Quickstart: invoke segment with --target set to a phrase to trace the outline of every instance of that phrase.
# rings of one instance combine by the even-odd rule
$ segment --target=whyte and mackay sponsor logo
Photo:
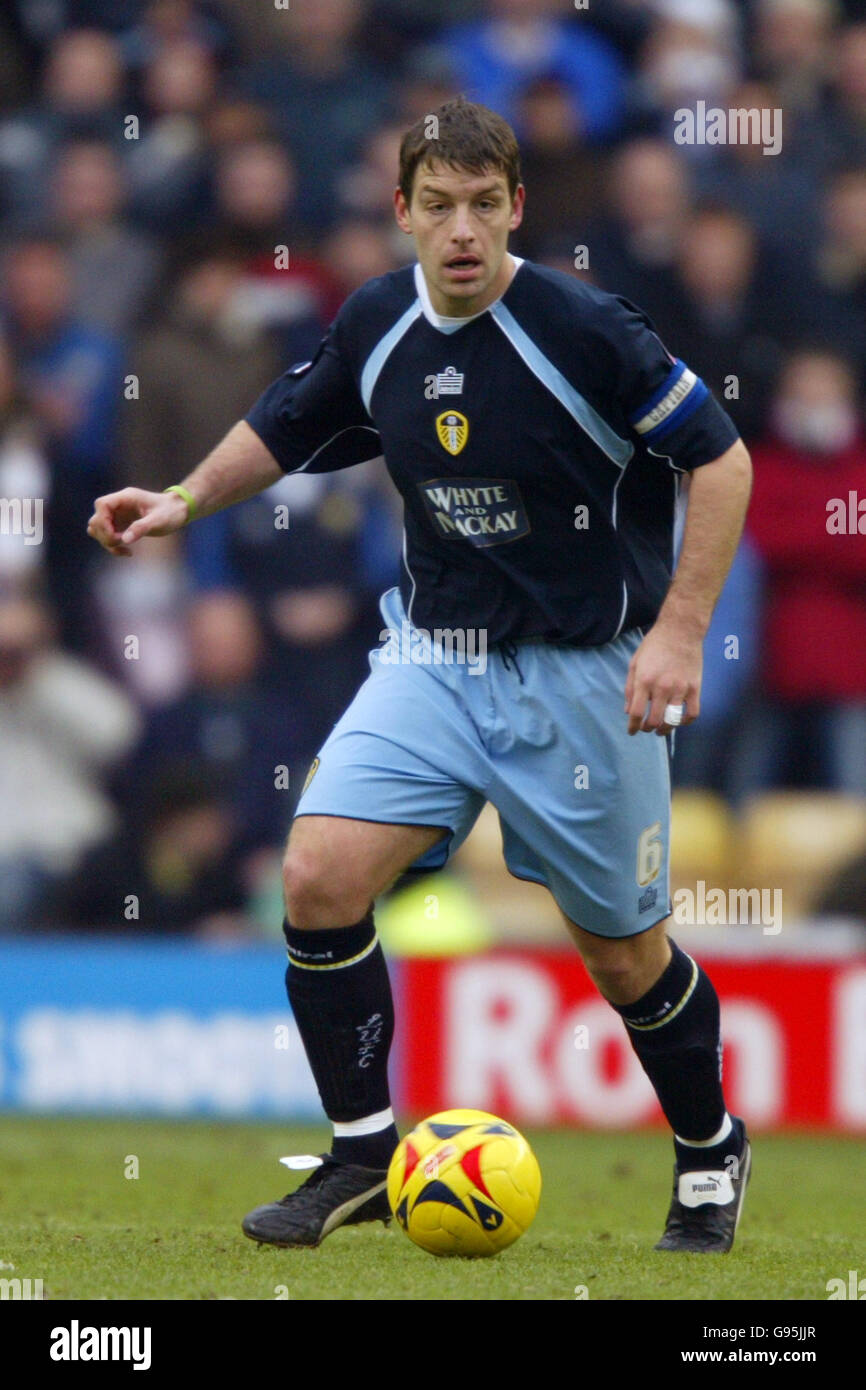
[[[477,547],[485,547],[515,540],[529,533],[530,527],[518,485],[514,480],[478,478],[438,478],[418,484],[429,515],[438,534],[446,539],[463,539]]]

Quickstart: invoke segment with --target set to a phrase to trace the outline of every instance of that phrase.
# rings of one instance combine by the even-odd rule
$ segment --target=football
[[[404,1137],[391,1160],[388,1176],[388,1199],[398,1224],[415,1244],[433,1255],[476,1257],[495,1255],[513,1243],[529,1227],[537,1211],[541,1189],[541,1173],[532,1149],[517,1129],[500,1118],[479,1110],[455,1109],[431,1115]]]

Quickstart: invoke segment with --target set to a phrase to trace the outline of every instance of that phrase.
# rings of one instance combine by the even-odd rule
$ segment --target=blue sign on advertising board
[[[58,1112],[132,1112],[169,1115],[208,1114],[232,1117],[322,1119],[318,1096],[283,989],[283,957],[278,945],[241,945],[178,940],[159,942],[69,936],[31,940],[19,937],[0,941],[0,1108]]]

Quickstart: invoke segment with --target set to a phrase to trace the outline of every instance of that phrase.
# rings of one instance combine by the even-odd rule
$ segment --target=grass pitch
[[[585,1286],[591,1300],[827,1299],[826,1282],[853,1269],[866,1273],[866,1231],[862,1141],[810,1136],[756,1136],[753,1173],[736,1246],[728,1257],[680,1256],[652,1252],[667,1210],[672,1162],[670,1140],[661,1133],[528,1132],[542,1169],[544,1186],[539,1214],[527,1235],[497,1258],[476,1261],[436,1259],[415,1248],[393,1223],[340,1229],[317,1250],[283,1251],[254,1245],[241,1234],[238,1221],[250,1207],[282,1195],[296,1179],[275,1160],[285,1153],[321,1152],[329,1144],[325,1129],[221,1124],[2,1116],[0,1120],[0,1258],[4,1277],[42,1278],[45,1299],[296,1300],[574,1300],[576,1286]]]

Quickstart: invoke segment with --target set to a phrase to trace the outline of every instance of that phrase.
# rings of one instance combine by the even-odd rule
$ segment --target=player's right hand
[[[156,493],[128,486],[120,491],[102,496],[95,501],[95,510],[88,523],[87,532],[114,556],[128,556],[132,554],[132,545],[145,536],[165,536],[180,530],[188,523],[188,509],[186,501],[176,493]]]

